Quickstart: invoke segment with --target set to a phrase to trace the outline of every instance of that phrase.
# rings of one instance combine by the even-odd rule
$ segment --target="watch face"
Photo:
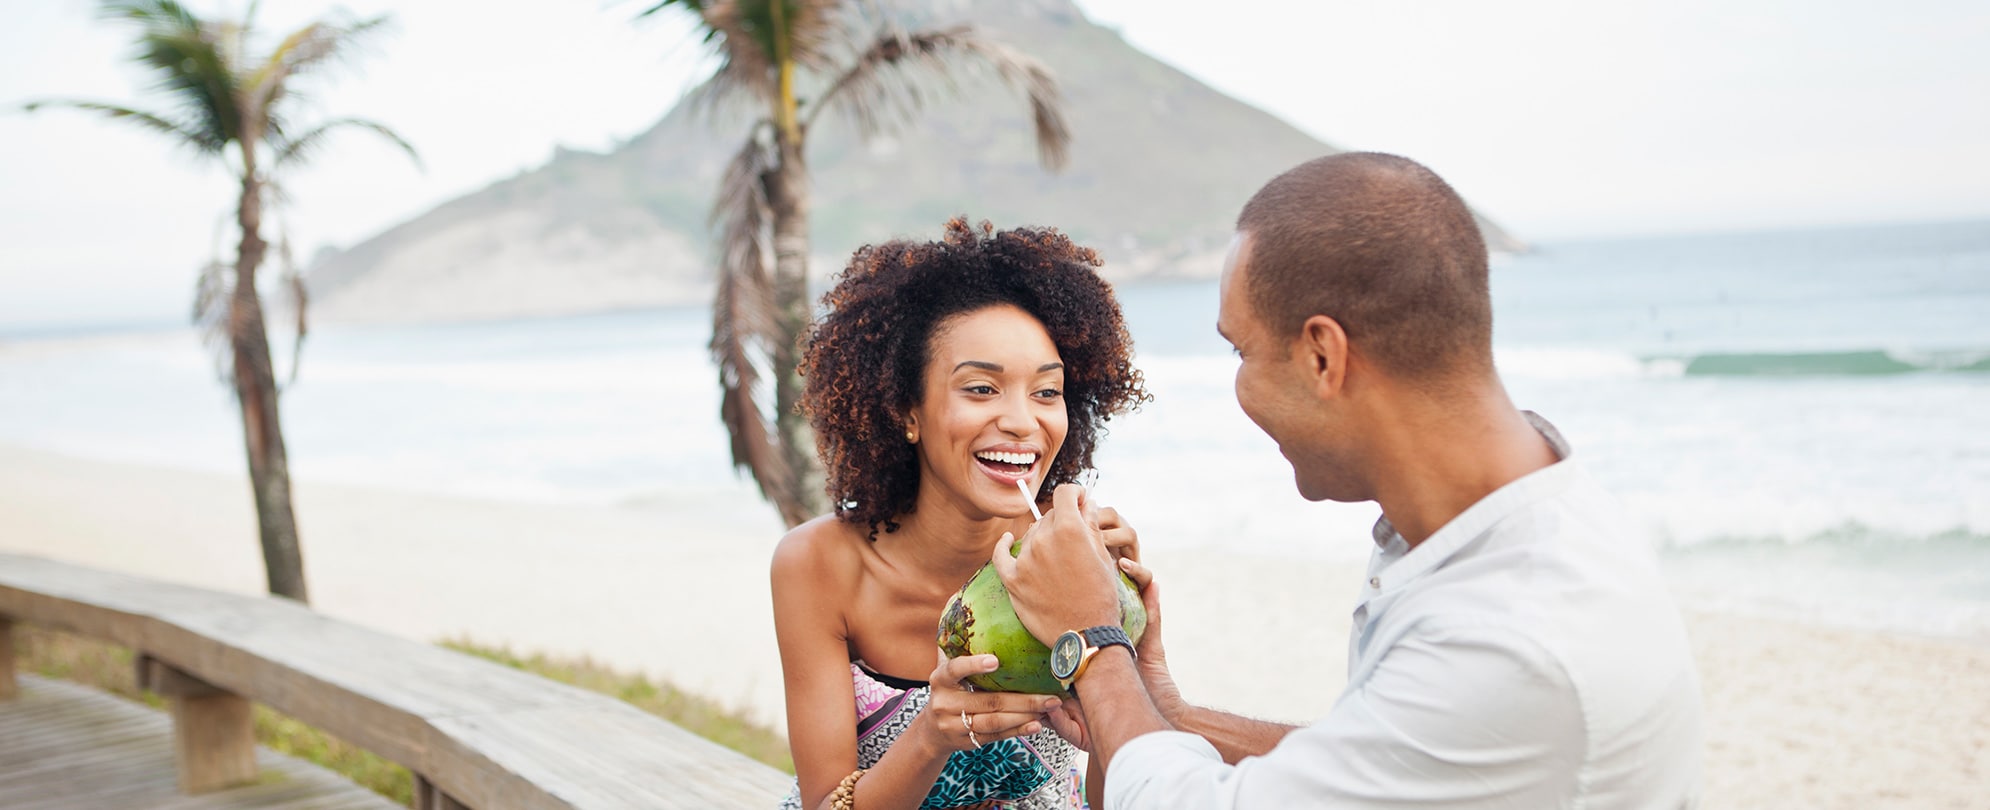
[[[1070,678],[1076,670],[1081,659],[1084,648],[1083,638],[1079,633],[1066,631],[1056,639],[1051,650],[1050,663],[1053,676],[1060,679]]]

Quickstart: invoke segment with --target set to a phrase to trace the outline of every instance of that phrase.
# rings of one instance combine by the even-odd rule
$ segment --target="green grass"
[[[465,640],[448,640],[441,645],[537,675],[621,699],[677,725],[791,774],[793,767],[785,739],[767,727],[753,723],[715,701],[685,693],[670,684],[619,672],[593,661],[520,654],[505,648],[481,645]],[[85,684],[163,710],[165,700],[137,686],[133,652],[129,649],[75,635],[19,624],[14,627],[18,671]],[[367,788],[406,805],[411,803],[413,777],[405,768],[265,706],[256,705],[255,730],[259,745],[328,768]]]

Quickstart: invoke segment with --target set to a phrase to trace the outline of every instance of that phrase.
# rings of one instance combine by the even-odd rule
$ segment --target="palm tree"
[[[415,157],[414,149],[390,129],[366,119],[338,118],[300,128],[290,116],[298,100],[292,82],[341,61],[386,23],[386,17],[359,19],[334,13],[289,33],[259,54],[253,28],[254,2],[241,22],[201,19],[173,0],[106,0],[100,15],[137,27],[135,60],[157,79],[156,93],[173,108],[161,114],[110,103],[52,99],[28,104],[26,108],[61,107],[97,113],[159,133],[199,155],[226,165],[240,181],[240,195],[234,212],[240,238],[232,266],[217,259],[203,275],[194,315],[228,346],[224,374],[237,395],[270,593],[308,603],[278,407],[278,392],[256,276],[270,245],[263,237],[263,217],[282,194],[274,176],[311,158],[335,131],[354,128],[377,134]],[[296,335],[304,334],[304,300],[297,297]],[[301,291],[293,273],[288,282]]]
[[[841,0],[660,0],[641,13],[644,17],[676,6],[693,15],[722,63],[686,100],[704,106],[745,98],[763,107],[724,174],[711,217],[717,239],[717,279],[711,348],[720,373],[722,418],[730,433],[733,464],[750,470],[763,493],[791,527],[828,508],[812,434],[799,412],[798,343],[808,325],[809,186],[806,162],[806,137],[819,118],[833,110],[852,119],[864,140],[891,134],[912,122],[929,99],[960,94],[960,79],[982,71],[1023,92],[1033,119],[1040,162],[1052,170],[1062,167],[1069,140],[1055,78],[1041,62],[963,25],[908,32],[886,17],[869,33],[858,30],[861,16]],[[770,429],[754,392],[760,377],[755,358],[763,358],[773,382],[775,425]],[[798,88],[804,82],[817,93],[805,105]]]

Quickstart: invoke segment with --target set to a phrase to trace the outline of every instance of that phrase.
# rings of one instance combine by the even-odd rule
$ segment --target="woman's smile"
[[[1034,480],[1040,477],[1034,474],[1042,454],[1032,447],[1022,445],[1006,444],[983,449],[974,453],[974,458],[986,473],[1006,487],[1013,489],[1017,481]]]

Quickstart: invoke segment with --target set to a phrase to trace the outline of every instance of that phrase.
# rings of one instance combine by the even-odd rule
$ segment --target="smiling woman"
[[[1042,467],[1062,449],[1069,427],[1064,398],[1065,373],[1057,348],[1038,320],[1015,306],[1004,302],[951,318],[931,337],[922,400],[905,414],[907,444],[920,445],[918,480],[943,493],[962,514],[991,517],[1013,510],[1022,497],[1015,490],[1017,482],[1042,479]]]
[[[805,384],[803,407],[816,431],[833,501],[845,520],[891,532],[898,517],[915,511],[924,468],[915,443],[896,439],[917,427],[911,413],[935,391],[952,391],[949,380],[925,376],[943,337],[950,347],[966,338],[958,316],[1004,305],[1033,322],[1025,327],[1052,350],[1019,360],[1012,370],[966,353],[945,364],[947,373],[993,386],[992,376],[1059,365],[1064,409],[1072,419],[1065,449],[1035,463],[1029,477],[1044,493],[1088,470],[1104,423],[1147,398],[1140,373],[1131,364],[1132,344],[1110,286],[1097,276],[1098,255],[1053,230],[1017,229],[996,233],[984,222],[978,234],[962,219],[953,220],[943,241],[924,243],[898,241],[860,248],[824,302],[828,313],[810,336],[803,361]],[[968,330],[976,338],[996,326]]]
[[[1148,399],[1123,320],[1094,252],[1049,229],[995,230],[954,219],[940,242],[890,242],[858,250],[825,302],[826,313],[805,344],[803,408],[815,430],[835,512],[801,525],[781,540],[773,558],[772,585],[797,786],[783,807],[968,807],[993,801],[1022,808],[1078,808],[1077,749],[1050,728],[1057,697],[970,691],[961,679],[996,669],[993,655],[943,659],[934,636],[946,599],[990,559],[1002,534],[1028,528],[1032,505],[1024,491],[1041,495],[1088,472],[1105,422]],[[1108,545],[1132,547],[1136,538],[1111,510],[1101,512]],[[1095,796],[1102,785],[1095,769],[1087,787]]]

